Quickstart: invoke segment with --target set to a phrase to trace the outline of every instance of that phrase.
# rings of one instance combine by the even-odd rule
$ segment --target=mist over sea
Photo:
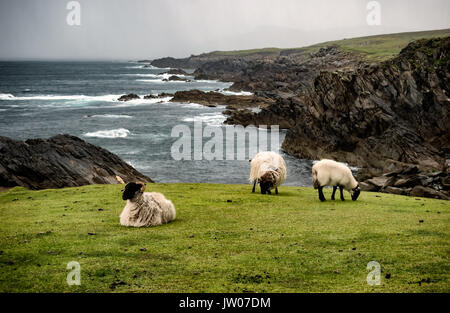
[[[194,119],[203,121],[203,126],[226,127],[221,124],[226,119],[222,112],[226,107],[220,106],[212,108],[193,103],[169,103],[170,97],[161,99],[141,99],[122,102],[116,99],[124,94],[135,93],[142,97],[149,94],[172,93],[180,90],[195,89],[224,92],[232,84],[223,82],[202,80],[189,82],[179,81],[162,81],[170,76],[162,73],[169,69],[151,68],[144,68],[143,64],[128,62],[33,62],[0,62],[0,135],[23,140],[30,138],[47,138],[64,132],[79,137],[88,142],[102,147],[118,155],[131,165],[157,182],[247,183],[250,166],[248,160],[176,161],[171,157],[171,146],[179,137],[171,137],[172,128],[176,125],[184,124],[193,129]],[[297,159],[284,154],[280,151],[286,159],[288,174],[286,185],[311,186],[311,161]],[[281,145],[285,135],[281,131],[279,141]],[[210,139],[204,138],[203,143]]]

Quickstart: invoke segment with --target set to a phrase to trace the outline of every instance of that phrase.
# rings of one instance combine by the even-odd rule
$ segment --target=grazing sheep
[[[251,171],[249,180],[251,184],[253,181],[253,187],[252,192],[255,192],[255,187],[257,182],[259,182],[261,190],[261,195],[266,193],[271,194],[271,189],[275,187],[275,193],[278,194],[278,187],[285,181],[286,177],[286,167],[284,159],[278,154],[274,152],[268,151],[258,153],[251,161]]]
[[[335,194],[337,187],[339,187],[341,200],[344,201],[343,188],[350,192],[353,202],[357,199],[360,193],[360,188],[358,183],[352,174],[351,170],[344,164],[331,160],[323,159],[313,165],[312,170],[313,184],[315,189],[318,189],[319,195],[319,199],[323,202],[325,198],[322,190],[324,186],[333,186],[333,191],[331,199],[335,201]]]
[[[155,226],[165,224],[175,219],[176,213],[174,206],[171,201],[166,199],[162,194],[154,192],[144,192],[145,188],[145,184],[140,182],[130,182],[125,187],[122,197],[123,200],[127,200],[127,203],[120,216],[120,221],[121,225],[134,227],[151,226]]]

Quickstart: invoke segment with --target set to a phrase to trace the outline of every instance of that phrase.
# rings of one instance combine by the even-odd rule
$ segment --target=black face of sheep
[[[353,201],[356,201],[360,194],[360,188],[358,184],[357,187],[353,188],[351,192],[351,196]]]
[[[140,183],[130,182],[125,187],[122,197],[123,200],[127,200],[131,199],[135,196],[137,192],[143,192],[144,188],[145,190],[145,185],[144,183]]]
[[[269,194],[271,194],[271,189],[273,188],[274,184],[274,178],[272,174],[270,173],[265,173],[260,179],[260,184],[261,194],[266,194],[266,192]]]

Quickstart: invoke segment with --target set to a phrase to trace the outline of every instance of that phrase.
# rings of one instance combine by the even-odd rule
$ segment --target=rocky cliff
[[[323,72],[316,77],[311,90],[302,97],[303,103],[300,111],[295,118],[295,125],[288,131],[283,147],[287,152],[298,157],[314,159],[321,158],[334,158],[361,167],[385,168],[389,160],[418,165],[422,168],[442,169],[445,163],[444,150],[450,146],[450,134],[449,63],[450,37],[442,39],[421,40],[410,44],[394,59],[349,72]]]
[[[126,182],[138,180],[148,182],[153,182],[150,178],[140,173],[117,156],[104,149],[86,142],[76,137],[68,135],[59,135],[46,139],[31,139],[24,141],[13,140],[6,137],[0,137],[0,186],[5,187],[22,186],[32,189],[38,189],[71,187],[92,184],[111,184],[118,183],[116,176],[121,177]]]

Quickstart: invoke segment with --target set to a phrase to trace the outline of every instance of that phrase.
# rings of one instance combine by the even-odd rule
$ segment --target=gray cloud
[[[329,40],[384,33],[450,28],[450,2],[446,0],[396,0],[379,0],[382,10],[382,26],[368,26],[366,22],[366,0],[342,0],[338,1],[312,0],[117,0],[79,0],[81,7],[81,26],[69,26],[66,22],[67,12],[65,0],[0,0],[0,59],[130,59],[159,57],[169,55],[179,57],[214,50],[227,50],[257,48],[273,46],[282,47],[297,47]]]

